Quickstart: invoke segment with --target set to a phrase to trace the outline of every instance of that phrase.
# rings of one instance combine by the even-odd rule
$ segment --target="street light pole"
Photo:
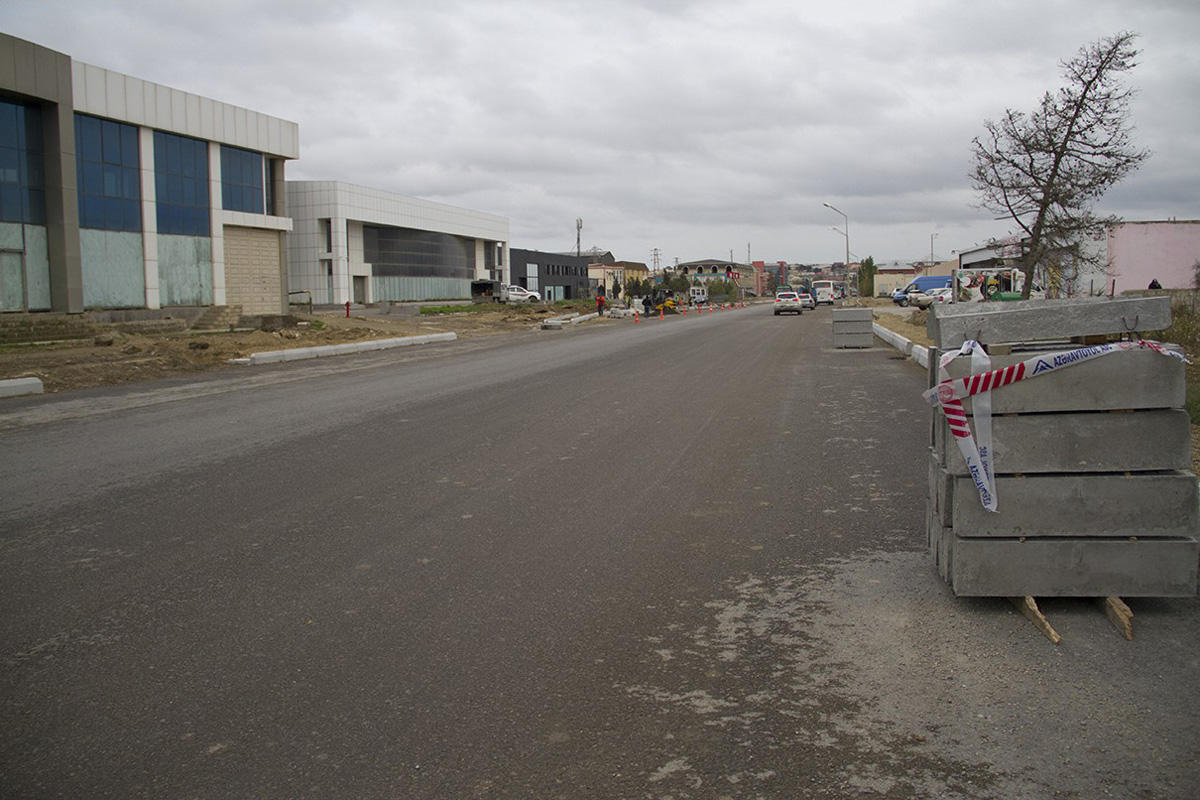
[[[930,238],[930,265],[932,266],[934,262],[934,238],[939,235],[936,233],[931,233]]]
[[[843,217],[844,225],[844,236],[846,241],[845,254],[846,252],[844,266],[848,269],[850,261],[848,226],[848,216],[839,209],[826,202],[822,205],[834,211]]]

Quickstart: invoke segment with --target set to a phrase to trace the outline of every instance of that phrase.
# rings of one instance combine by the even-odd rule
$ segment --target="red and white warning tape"
[[[1042,354],[1010,366],[994,370],[990,370],[990,358],[978,342],[965,341],[960,349],[943,354],[939,360],[939,384],[922,394],[931,405],[941,408],[977,489],[984,508],[990,511],[998,509],[992,464],[991,390],[1091,360],[1114,352],[1145,349],[1188,362],[1182,353],[1167,349],[1157,342],[1141,340],[1136,342],[1122,342],[1086,347],[1071,351]],[[946,368],[956,357],[971,355],[971,375],[958,379],[950,379]],[[973,437],[962,400],[973,396],[973,415],[976,431]]]

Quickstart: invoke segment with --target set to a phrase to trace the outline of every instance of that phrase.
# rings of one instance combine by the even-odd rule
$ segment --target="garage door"
[[[281,235],[278,231],[226,226],[224,232],[227,305],[241,305],[243,314],[277,314],[284,311],[281,270]]]

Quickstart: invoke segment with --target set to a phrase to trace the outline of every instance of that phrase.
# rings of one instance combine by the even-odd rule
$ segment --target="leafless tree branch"
[[[1021,258],[1025,279],[1024,297],[1029,297],[1035,267],[1050,264],[1050,256],[1059,251],[1075,251],[1076,259],[1082,258],[1081,242],[1104,225],[1117,221],[1115,217],[1097,218],[1091,204],[1150,157],[1148,151],[1133,147],[1128,107],[1134,91],[1120,82],[1124,74],[1136,67],[1135,33],[1123,32],[1083,47],[1073,58],[1061,64],[1066,84],[1054,92],[1046,92],[1031,114],[1007,109],[999,122],[985,121],[985,135],[972,140],[974,166],[969,176],[983,208],[1012,219],[1028,239]]]

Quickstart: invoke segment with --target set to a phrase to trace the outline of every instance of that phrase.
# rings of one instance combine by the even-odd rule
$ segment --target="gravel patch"
[[[722,777],[730,796],[771,796],[775,776],[800,770],[813,773],[811,797],[1063,798],[1123,797],[1190,800],[1200,795],[1200,653],[1200,600],[1133,599],[1135,641],[1122,639],[1092,599],[1045,599],[1039,605],[1064,639],[1058,647],[1050,643],[1004,599],[954,598],[924,552],[875,553],[790,574],[738,577],[727,582],[728,593],[708,602],[709,625],[673,624],[647,644],[646,658],[660,662],[670,652],[670,685],[627,687],[631,695],[702,718],[704,725],[733,733],[760,769],[752,780],[741,774]],[[698,758],[683,748],[657,777],[659,787],[678,779],[676,798],[699,784]],[[699,667],[719,663],[739,676],[736,687],[714,697]]]

